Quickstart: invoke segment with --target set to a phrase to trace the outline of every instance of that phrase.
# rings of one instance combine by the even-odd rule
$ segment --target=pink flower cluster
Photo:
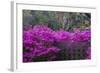
[[[80,31],[81,30],[77,31],[76,30],[72,32],[70,32],[62,30],[55,31],[51,29],[47,26],[43,25],[35,25],[34,27],[32,26],[28,26],[24,28],[23,33],[23,62],[28,62],[43,61],[54,61],[62,59],[61,57],[63,56],[59,56],[61,51],[68,49],[85,49],[85,50],[84,54],[83,52],[84,58],[85,59],[89,58],[88,59],[92,58],[90,57],[91,53],[90,52],[91,48],[90,50],[91,42],[91,33],[89,29],[88,30]],[[67,54],[66,50],[64,53],[65,54]],[[63,57],[68,57],[66,56],[65,56]]]

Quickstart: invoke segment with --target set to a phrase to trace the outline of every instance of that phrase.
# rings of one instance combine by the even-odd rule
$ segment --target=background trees
[[[34,25],[39,24],[43,24],[47,25],[54,30],[56,30],[61,29],[61,28],[65,30],[70,31],[74,30],[74,28],[78,28],[82,29],[82,30],[86,28],[90,28],[91,20],[91,14],[89,13],[84,13],[80,12],[82,13],[76,12],[62,12],[48,11],[41,11],[27,10],[23,10],[23,25],[30,25],[28,24]]]

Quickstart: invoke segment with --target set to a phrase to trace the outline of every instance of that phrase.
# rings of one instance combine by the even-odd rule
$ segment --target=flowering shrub
[[[91,53],[91,49],[89,49],[91,45],[90,44],[91,38],[91,34],[90,30],[86,30],[88,29],[81,31],[76,31],[70,32],[62,30],[54,31],[47,26],[43,25],[35,25],[34,27],[30,26],[24,28],[23,35],[23,62],[27,62],[42,61],[49,61],[64,60],[68,60],[72,58],[70,57],[71,58],[67,58],[70,56],[67,56],[68,54],[71,55],[74,53],[72,52],[76,52],[77,55],[77,50],[79,50],[82,52],[79,52],[82,57],[75,58],[78,59],[90,59]],[[72,51],[69,51],[70,50]]]

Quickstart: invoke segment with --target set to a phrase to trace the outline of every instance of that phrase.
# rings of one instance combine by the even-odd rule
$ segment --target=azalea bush
[[[48,25],[40,24],[42,25],[38,24],[35,24],[37,25],[32,26],[34,25],[28,25],[23,27],[23,62],[29,62],[46,61],[50,61],[67,60],[74,60],[87,59],[91,59],[91,33],[90,28],[85,28],[87,29],[82,30],[78,28],[77,28],[72,31],[68,31],[63,29],[55,30],[51,29]]]

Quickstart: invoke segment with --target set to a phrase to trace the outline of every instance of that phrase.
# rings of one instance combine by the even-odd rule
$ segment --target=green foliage
[[[39,24],[43,24],[47,25],[53,29],[56,30],[61,29],[61,28],[65,30],[71,31],[75,28],[78,28],[83,29],[87,27],[90,27],[91,21],[91,14],[90,13],[86,13],[72,12],[63,12],[49,11],[41,11],[27,10],[23,10],[23,25],[31,24],[34,25]]]

